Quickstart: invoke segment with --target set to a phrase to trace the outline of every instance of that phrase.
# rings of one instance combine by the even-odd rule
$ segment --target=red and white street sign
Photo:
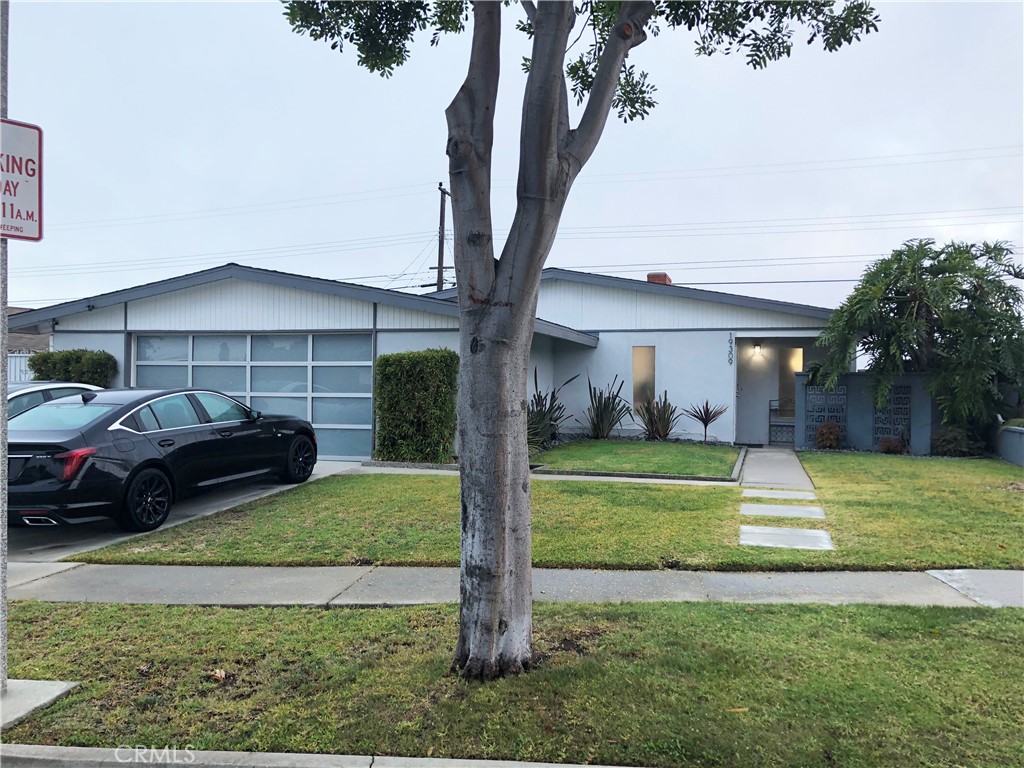
[[[37,241],[42,239],[42,129],[37,126],[3,118],[0,135],[0,206],[2,213],[0,220],[0,237]]]

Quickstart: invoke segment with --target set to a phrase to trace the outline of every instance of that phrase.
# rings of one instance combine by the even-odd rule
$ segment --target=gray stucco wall
[[[73,349],[83,349],[108,352],[117,359],[118,367],[118,374],[109,386],[114,387],[130,386],[130,366],[126,364],[126,335],[122,332],[62,332],[58,331],[53,334],[52,341],[52,350],[61,351]]]
[[[999,455],[1005,460],[1016,465],[1024,467],[1024,428],[1018,427],[1006,427],[1000,430],[997,440]]]

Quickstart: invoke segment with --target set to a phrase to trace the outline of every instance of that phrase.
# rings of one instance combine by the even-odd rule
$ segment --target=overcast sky
[[[337,52],[292,32],[278,3],[49,3],[11,2],[9,116],[44,128],[45,237],[41,243],[10,243],[10,305],[37,307],[145,283],[234,261],[264,268],[403,289],[433,280],[438,220],[438,181],[447,182],[445,109],[465,74],[469,36],[448,37],[432,49],[425,34],[407,65],[386,81],[359,68],[353,51]],[[640,278],[650,271],[667,271],[676,283],[824,306],[838,306],[855,282],[777,282],[855,280],[869,262],[911,238],[1010,241],[1020,253],[1024,188],[1024,16],[1022,3],[931,3],[878,3],[880,31],[834,54],[799,44],[790,58],[755,72],[736,56],[695,57],[693,39],[685,31],[665,32],[634,51],[630,62],[652,73],[659,104],[644,122],[612,122],[572,193],[548,265]],[[496,236],[507,230],[513,211],[525,40],[513,27],[522,10],[505,9],[502,92],[499,100],[494,159]]]

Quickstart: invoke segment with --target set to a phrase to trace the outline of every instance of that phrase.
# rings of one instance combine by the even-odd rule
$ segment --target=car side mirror
[[[255,421],[260,419],[264,415],[260,411],[256,410],[250,411],[251,420]]]

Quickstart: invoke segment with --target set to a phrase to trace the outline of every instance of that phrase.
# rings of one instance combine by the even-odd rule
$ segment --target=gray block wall
[[[877,450],[879,441],[885,437],[899,437],[909,432],[909,452],[914,455],[927,455],[930,451],[932,432],[938,425],[931,398],[926,389],[926,378],[922,375],[908,375],[895,378],[887,407],[877,413],[874,406],[874,388],[872,378],[868,373],[853,373],[842,376],[835,392],[823,393],[828,405],[821,404],[822,393],[815,393],[815,397],[809,404],[806,372],[796,375],[796,392],[795,447],[805,449],[814,447],[814,430],[821,419],[821,413],[824,408],[831,414],[824,417],[840,423],[844,436],[844,447],[859,450]]]
[[[997,439],[999,455],[1005,460],[1016,465],[1024,467],[1024,428],[1018,427],[1004,427],[1000,432]]]

